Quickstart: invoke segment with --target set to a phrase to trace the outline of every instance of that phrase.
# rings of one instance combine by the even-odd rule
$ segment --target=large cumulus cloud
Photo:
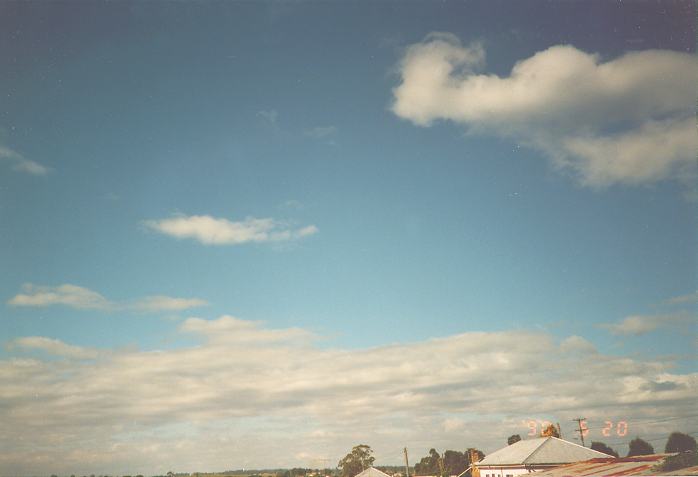
[[[456,36],[446,33],[434,33],[407,49],[399,65],[400,83],[394,90],[393,113],[420,126],[429,126],[436,120],[449,120],[466,126],[471,132],[490,133],[512,138],[545,153],[556,166],[569,170],[585,185],[596,187],[619,183],[638,184],[675,178],[688,184],[695,176],[698,145],[695,123],[695,86],[698,81],[698,60],[692,55],[671,51],[651,50],[628,53],[616,59],[605,59],[569,45],[552,46],[516,63],[507,77],[484,73],[486,53],[481,43],[463,45]]]

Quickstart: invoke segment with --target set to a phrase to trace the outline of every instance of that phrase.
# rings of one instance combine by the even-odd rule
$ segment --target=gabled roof
[[[389,475],[373,467],[369,467],[358,474],[354,477],[390,477]]]
[[[595,458],[606,458],[612,456],[551,436],[519,441],[488,455],[481,461],[476,464],[477,466],[500,465],[507,465],[562,464],[589,460]]]

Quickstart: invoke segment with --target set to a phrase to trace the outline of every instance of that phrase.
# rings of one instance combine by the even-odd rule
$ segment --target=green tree
[[[515,435],[511,435],[507,440],[507,444],[510,445],[522,440],[520,435],[518,434],[513,434]]]
[[[458,475],[464,471],[468,466],[468,462],[465,453],[457,451],[450,450],[446,450],[443,455],[443,462],[444,474],[449,476],[454,475]]]
[[[427,456],[422,458],[419,463],[415,464],[414,469],[416,475],[440,475],[440,464],[439,464],[441,457],[439,453],[434,449],[432,448]]]
[[[654,454],[655,452],[653,448],[649,443],[638,437],[637,437],[629,443],[629,450],[627,456],[629,457],[633,456]]]
[[[354,447],[350,453],[346,455],[343,459],[339,461],[338,466],[341,471],[341,477],[353,477],[372,465],[375,460],[372,449],[367,445],[361,444]]]
[[[665,447],[665,453],[682,452],[691,451],[695,452],[697,447],[696,440],[690,435],[679,432],[672,432],[669,437]]]
[[[611,455],[615,457],[619,457],[618,453],[608,446],[605,443],[596,441],[592,441],[591,445],[591,449],[600,452]]]

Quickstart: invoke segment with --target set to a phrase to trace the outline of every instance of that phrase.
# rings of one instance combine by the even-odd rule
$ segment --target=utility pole
[[[443,455],[440,455],[438,461],[438,463],[440,471],[440,475],[441,477],[445,477],[444,466]]]
[[[586,418],[577,418],[572,420],[578,422],[578,430],[575,432],[579,432],[582,445],[583,446],[585,446],[584,440],[585,430],[587,429],[583,429],[582,424],[582,422],[586,421]]]
[[[404,449],[405,463],[406,477],[410,477],[409,475],[409,471],[408,454],[406,446]]]

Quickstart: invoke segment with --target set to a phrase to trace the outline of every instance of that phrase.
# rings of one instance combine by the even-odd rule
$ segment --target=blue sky
[[[221,470],[234,467],[315,466],[313,459],[337,460],[369,433],[383,463],[399,463],[399,449],[409,444],[417,454],[433,446],[495,450],[524,418],[570,419],[586,413],[599,421],[621,414],[652,439],[673,428],[651,420],[682,418],[683,432],[697,430],[690,403],[696,389],[695,345],[696,260],[694,80],[695,6],[690,3],[529,2],[291,3],[5,3],[0,6],[1,105],[0,112],[0,263],[2,366],[6,373],[5,418],[35,415],[40,406],[51,416],[15,432],[37,445],[10,445],[18,436],[2,434],[1,475],[160,472],[162,458],[170,458],[177,470]],[[483,401],[476,395],[449,396],[455,386],[487,392],[495,374],[486,363],[537,363],[539,385],[559,374],[560,388],[548,407]],[[573,354],[599,373],[592,363],[607,363],[598,383],[625,383],[601,400],[577,396]],[[147,388],[153,378],[190,391],[192,402],[166,402]],[[112,386],[133,384],[132,407],[112,401],[99,376],[113,376]],[[339,379],[319,404],[309,391],[342,373],[356,378],[353,392]],[[518,381],[523,370],[505,365],[506,394],[536,395]],[[529,354],[538,346],[568,365],[549,372]],[[286,365],[288,401],[264,393]],[[214,444],[199,438],[217,423],[226,425],[231,438]],[[96,416],[104,416],[103,440],[79,441]],[[481,375],[460,374],[466,357],[482,363]],[[259,386],[223,389],[214,383],[241,378]],[[402,372],[413,384],[404,395],[390,383]],[[379,409],[371,399],[395,404],[369,419],[361,406]],[[35,405],[26,396],[47,380],[51,382]],[[372,368],[359,357],[375,356],[395,365]],[[175,458],[153,443],[163,438],[180,451]],[[123,378],[133,364],[156,373]],[[360,398],[364,387],[383,389],[385,394]],[[328,430],[344,425],[355,431],[338,436]],[[198,463],[203,448],[221,449]],[[202,364],[190,371],[181,359]]]

